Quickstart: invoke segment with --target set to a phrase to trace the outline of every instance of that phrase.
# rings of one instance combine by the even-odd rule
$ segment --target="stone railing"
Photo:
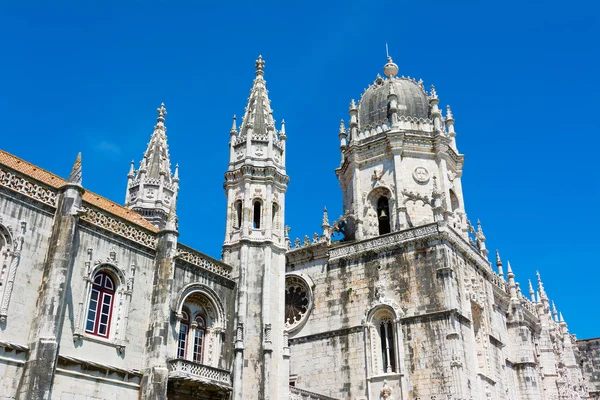
[[[175,359],[168,362],[169,370],[169,379],[184,379],[194,381],[208,381],[222,387],[231,389],[232,386],[231,375],[229,371],[224,370],[208,366],[194,362],[182,359]]]
[[[334,398],[310,392],[290,385],[289,389],[290,393],[289,400],[337,400]]]
[[[507,283],[500,276],[493,272],[490,276],[491,283],[497,287],[504,293],[508,293]]]

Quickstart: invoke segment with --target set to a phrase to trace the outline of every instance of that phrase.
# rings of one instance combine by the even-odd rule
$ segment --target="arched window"
[[[257,201],[254,202],[253,209],[253,228],[258,229],[260,229],[261,221],[261,202],[257,200]]]
[[[206,326],[205,319],[200,315],[195,318],[196,325],[194,336],[193,362],[194,361],[202,364],[203,358],[203,352],[205,333]]]
[[[369,313],[368,336],[368,341],[365,345],[370,355],[369,375],[374,376],[384,374],[399,373],[401,363],[398,352],[398,340],[397,323],[394,316],[396,312],[386,306],[378,306]]]
[[[235,229],[239,229],[241,228],[242,220],[242,204],[241,200],[237,200],[234,205],[235,211],[235,216],[236,218],[234,222],[234,227]]]
[[[377,202],[377,215],[379,231],[379,235],[390,233],[391,229],[390,223],[390,219],[389,202],[387,197],[381,196]]]
[[[94,278],[89,299],[86,326],[86,332],[95,335],[103,337],[108,337],[110,332],[110,327],[116,287],[113,279],[108,273],[100,271],[96,274]]]
[[[397,372],[396,367],[394,337],[394,329],[393,324],[390,318],[382,318],[379,322],[379,332],[381,344],[381,348],[382,372],[386,373]]]
[[[179,335],[178,339],[177,356],[179,358],[185,358],[186,353],[186,349],[187,337],[189,330],[190,320],[188,312],[182,310],[182,317],[180,323]]]

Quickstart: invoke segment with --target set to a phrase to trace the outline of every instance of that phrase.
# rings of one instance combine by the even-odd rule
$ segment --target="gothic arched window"
[[[256,200],[253,205],[253,228],[258,229],[260,229],[261,225],[261,202],[257,200]]]
[[[116,288],[114,279],[106,272],[100,270],[94,277],[89,299],[85,332],[107,338],[109,336],[112,313]]]
[[[377,215],[379,231],[380,235],[389,233],[391,232],[390,219],[389,201],[387,197],[381,196],[377,202]]]

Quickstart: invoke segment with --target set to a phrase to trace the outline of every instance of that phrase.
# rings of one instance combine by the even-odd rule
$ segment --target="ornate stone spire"
[[[531,280],[528,280],[529,286],[529,293],[531,302],[536,303],[535,294]]]
[[[260,55],[255,63],[255,77],[238,135],[234,120],[230,133],[232,137],[230,144],[230,170],[239,162],[253,164],[258,158],[271,163],[276,166],[284,168],[286,135],[284,122],[279,133],[275,128],[275,124],[264,77],[265,62]]]
[[[179,174],[177,166],[174,177],[171,173],[170,158],[167,142],[165,120],[167,112],[163,102],[157,110],[157,121],[146,150],[140,163],[140,167],[136,175],[132,164],[128,176],[128,184],[125,205],[138,212],[156,226],[163,229],[171,207],[177,197],[179,186]]]
[[[538,290],[540,294],[542,302],[548,302],[548,297],[547,297],[539,271],[536,271],[537,278],[538,282]]]
[[[82,171],[81,156],[81,152],[79,152],[68,179],[68,183],[76,185],[81,186],[82,180]]]
[[[504,279],[503,266],[500,256],[499,252],[500,251],[496,250],[496,264],[499,276]]]

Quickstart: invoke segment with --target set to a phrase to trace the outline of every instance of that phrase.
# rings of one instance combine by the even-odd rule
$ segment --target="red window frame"
[[[88,303],[88,309],[86,321],[86,328],[84,332],[97,336],[108,338],[110,334],[110,330],[116,287],[113,278],[108,274],[104,272],[98,272],[94,278]]]
[[[203,353],[206,335],[205,331],[206,327],[205,319],[201,315],[197,315],[195,319],[197,326],[195,330],[194,344],[193,351],[193,362],[203,363]]]
[[[189,326],[190,322],[189,319],[189,315],[186,311],[182,311],[183,318],[181,319],[178,339],[177,358],[182,359],[186,358],[188,338],[189,332]]]

